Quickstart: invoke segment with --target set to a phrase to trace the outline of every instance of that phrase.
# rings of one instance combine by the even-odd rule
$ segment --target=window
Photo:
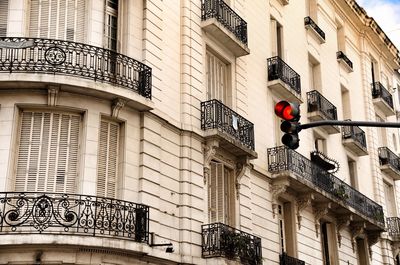
[[[336,239],[336,235],[334,225],[331,223],[326,222],[322,222],[321,225],[321,236],[323,255],[324,261],[324,265],[336,265],[337,263],[337,258]]]
[[[98,156],[97,175],[97,196],[116,198],[117,190],[119,167],[120,133],[120,123],[109,120],[102,118],[100,123],[99,142]]]
[[[1,0],[0,3],[0,37],[6,36],[7,35],[7,31],[8,9],[8,0]]]
[[[55,0],[31,0],[30,12],[29,33],[29,37],[43,38],[60,39],[78,42],[84,42],[85,26],[85,22],[86,0],[65,0],[61,1]]]
[[[375,60],[371,58],[371,75],[372,83],[374,83],[378,81],[378,69],[376,60]]]
[[[283,59],[283,29],[282,25],[273,18],[270,19],[271,36],[271,40],[272,56],[278,56]]]
[[[206,51],[206,61],[207,95],[208,100],[214,99],[218,99],[226,105],[231,107],[232,98],[230,86],[230,69],[229,64],[225,62],[221,59],[209,51]]]
[[[309,70],[310,86],[310,90],[316,90],[320,92],[321,92],[322,87],[321,86],[321,77],[320,66],[319,62],[314,59],[310,57],[309,60]]]
[[[315,143],[314,141],[315,146],[315,150],[325,154],[327,153],[326,151],[327,149],[326,144],[326,140],[322,138],[318,137],[320,136],[315,136]]]
[[[281,253],[286,253],[290,256],[295,257],[295,246],[294,242],[295,242],[294,236],[295,234],[294,229],[292,218],[292,208],[290,202],[279,202],[277,206],[278,214],[278,221],[279,241],[280,245]]]
[[[383,147],[387,146],[387,137],[386,128],[384,127],[378,127],[377,129],[378,145],[379,147]],[[380,116],[376,115],[376,121],[379,122],[384,122],[386,121],[382,118]]]
[[[395,217],[396,215],[396,206],[394,193],[394,189],[392,185],[384,181],[384,189],[385,199],[387,214],[388,217]]]
[[[306,14],[312,18],[316,23],[317,21],[317,0],[306,0]]]
[[[350,185],[354,188],[358,190],[357,172],[357,166],[355,161],[349,158],[348,159],[348,165],[349,171]]]
[[[351,104],[349,90],[346,88],[342,86],[341,87],[341,95],[342,105],[343,119],[351,119],[351,113],[350,108]]]
[[[209,182],[208,204],[209,206],[209,218],[212,223],[216,222],[220,222],[231,226],[235,226],[235,214],[235,185],[233,175],[233,171],[222,163],[214,161],[211,161],[211,172]]]
[[[117,37],[118,35],[118,8],[119,0],[106,0],[105,24],[104,28],[105,40],[105,48],[109,49],[113,51],[117,51],[117,47],[118,41]]]
[[[358,261],[360,265],[368,265],[369,263],[369,259],[368,254],[367,245],[364,238],[357,238],[356,241],[357,247],[357,251]]]
[[[18,142],[18,150],[15,183],[15,190],[21,192],[25,191],[40,192],[56,192],[75,193],[75,188],[78,172],[78,157],[81,116],[77,114],[67,113],[46,112],[32,111],[22,111],[20,122],[20,130]]]
[[[345,37],[345,33],[343,25],[340,25],[340,23],[337,27],[337,41],[338,51],[342,51],[345,52],[345,41],[346,43]]]

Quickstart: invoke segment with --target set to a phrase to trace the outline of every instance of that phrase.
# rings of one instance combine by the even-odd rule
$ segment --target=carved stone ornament
[[[364,230],[366,226],[367,225],[363,222],[359,222],[351,226],[351,240],[353,252],[355,252],[356,240],[356,238],[364,234]]]
[[[111,107],[111,113],[112,117],[117,118],[118,118],[119,112],[124,106],[125,105],[127,101],[119,98],[118,98],[114,100]]]
[[[315,225],[316,237],[319,237],[319,232],[320,220],[325,216],[328,214],[329,210],[331,207],[331,203],[320,203],[322,204],[317,204],[313,206],[314,210],[315,221]]]
[[[310,193],[300,196],[296,201],[297,207],[297,215],[298,227],[299,231],[301,228],[301,224],[302,218],[301,214],[303,210],[310,206],[312,202],[314,199],[314,194]]]
[[[244,160],[243,158],[240,162],[236,163],[236,177],[235,181],[236,189],[236,193],[237,199],[239,198],[240,184],[241,179],[244,175],[246,173],[246,169],[250,166],[249,161],[246,157]]]
[[[218,142],[214,141],[208,141],[204,146],[204,184],[206,184],[206,183],[209,178],[211,167],[210,169],[210,164],[212,160],[215,156],[217,152]]]
[[[286,192],[288,185],[288,183],[281,183],[279,184],[275,184],[271,186],[272,200],[272,211],[273,217],[274,219],[276,215],[276,211],[278,204],[277,202],[280,195]]]
[[[59,86],[48,86],[48,106],[52,106],[53,107],[57,105],[58,101],[59,90],[60,90]]]
[[[349,227],[350,224],[353,219],[353,217],[350,213],[349,215],[344,215],[337,219],[337,220],[336,226],[337,236],[339,247],[341,247],[341,241],[342,237],[341,232],[345,227]]]
[[[372,246],[376,244],[379,241],[380,237],[380,232],[368,232],[367,235],[368,243],[368,247],[370,258],[371,260],[372,258]]]
[[[392,245],[393,257],[395,257],[400,254],[400,242],[398,241],[394,241],[396,242],[392,242],[391,247]]]

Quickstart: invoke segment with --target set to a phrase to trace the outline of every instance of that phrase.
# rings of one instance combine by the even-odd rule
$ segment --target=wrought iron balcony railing
[[[390,236],[395,237],[400,237],[400,218],[398,217],[388,217],[386,218],[387,230]]]
[[[305,26],[309,26],[310,27],[324,40],[325,40],[325,34],[322,30],[311,18],[311,17],[308,16],[304,18],[304,20]]]
[[[221,223],[214,223],[212,224],[202,225],[202,258],[223,257],[230,259],[240,259],[241,263],[244,264],[255,265],[262,264],[262,255],[261,238],[239,230]]]
[[[248,42],[247,37],[247,23],[222,0],[202,0],[202,20],[206,20],[211,18],[215,18],[219,22],[227,29],[235,35],[243,44],[247,45]]]
[[[386,147],[379,147],[378,149],[378,153],[380,165],[388,165],[400,172],[400,158],[388,148]]]
[[[336,56],[338,60],[342,60],[346,63],[349,68],[353,69],[353,64],[351,60],[341,51],[338,51],[336,54]]]
[[[320,111],[328,120],[337,120],[337,108],[321,94],[318,91],[314,90],[313,91],[307,92],[307,100],[308,112]]]
[[[371,84],[372,86],[372,96],[374,99],[377,98],[381,98],[393,109],[394,109],[393,100],[392,96],[388,90],[379,82],[376,82]]]
[[[133,91],[146,98],[151,99],[151,68],[140,62],[127,56],[106,49],[85,44],[61,40],[36,38],[4,37],[0,37],[0,72],[10,72],[39,73],[56,74],[79,77],[107,83],[114,85],[120,86]]]
[[[343,126],[342,129],[342,138],[345,139],[352,139],[360,144],[362,147],[367,148],[366,138],[365,133],[360,127],[356,126]]]
[[[384,224],[384,216],[382,206],[381,206],[330,173],[322,169],[300,154],[283,146],[272,148],[268,148],[268,170],[273,173],[277,173],[285,171],[292,172],[306,180],[310,185],[322,190],[329,194],[334,198],[340,201],[345,205],[350,206],[363,216],[370,218],[383,228]]]
[[[217,129],[231,136],[235,139],[239,141],[248,148],[252,149],[253,151],[255,147],[254,142],[254,125],[249,121],[228,107],[224,105],[221,101],[215,99],[210,101],[201,102],[201,128],[204,130],[213,129]]]
[[[149,207],[141,204],[108,198],[84,195],[52,193],[40,193],[26,192],[22,193],[14,192],[2,192],[0,195],[0,234],[52,234],[81,235],[118,238],[148,243],[149,236]]]
[[[285,253],[280,254],[279,258],[280,262],[279,264],[282,265],[305,265],[305,262],[296,258],[292,257],[288,255],[284,252]]]
[[[279,79],[283,81],[285,83],[298,94],[301,94],[301,88],[300,75],[295,71],[288,65],[280,58],[280,57],[276,56],[267,59],[268,69],[268,80],[271,81]]]

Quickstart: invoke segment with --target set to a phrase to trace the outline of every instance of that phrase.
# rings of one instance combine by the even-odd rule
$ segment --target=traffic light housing
[[[284,134],[281,140],[284,145],[293,150],[298,148],[300,139],[299,140],[298,132],[301,130],[299,121],[300,119],[300,107],[298,103],[294,103],[286,101],[279,101],[275,106],[275,114],[283,120],[280,127]]]

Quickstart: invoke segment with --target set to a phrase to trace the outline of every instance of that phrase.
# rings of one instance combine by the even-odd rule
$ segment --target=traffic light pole
[[[385,122],[365,121],[349,121],[329,120],[323,120],[325,121],[320,121],[312,122],[305,124],[300,124],[299,127],[300,130],[305,129],[321,126],[330,125],[353,126],[357,126],[376,127],[383,127],[400,128],[400,123],[398,122]]]

